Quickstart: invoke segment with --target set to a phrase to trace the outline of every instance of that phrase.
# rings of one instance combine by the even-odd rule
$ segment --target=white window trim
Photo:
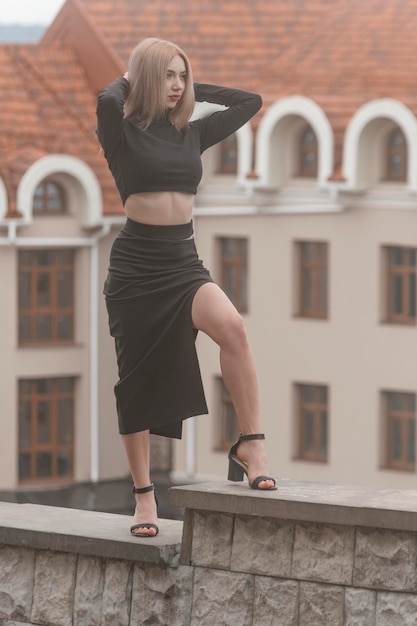
[[[8,199],[6,187],[4,183],[2,178],[0,178],[0,220],[5,218],[7,214],[8,210]]]
[[[268,187],[272,185],[269,179],[270,163],[270,150],[271,136],[274,129],[281,120],[290,115],[296,115],[306,120],[315,132],[318,144],[318,174],[317,181],[320,186],[326,186],[329,177],[333,173],[334,143],[333,130],[327,117],[319,105],[309,98],[302,96],[291,96],[275,102],[266,112],[259,125],[256,149],[256,170],[259,176],[257,185]]]
[[[72,156],[60,154],[53,154],[41,158],[34,162],[26,171],[22,177],[17,192],[17,208],[26,222],[30,223],[33,218],[33,198],[36,188],[45,178],[58,173],[68,174],[75,178],[81,186],[85,194],[85,206],[80,207],[81,213],[81,222],[83,226],[90,227],[102,222],[102,196],[100,184],[91,168],[78,158]]]
[[[343,145],[343,170],[346,181],[346,188],[354,190],[359,189],[358,165],[362,139],[364,131],[369,124],[379,118],[387,118],[393,121],[402,131],[406,139],[408,151],[407,180],[407,187],[410,192],[417,193],[417,119],[410,109],[402,103],[393,99],[385,98],[367,102],[355,112],[347,127]]]

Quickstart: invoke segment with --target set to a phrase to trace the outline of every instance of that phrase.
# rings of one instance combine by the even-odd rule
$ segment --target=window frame
[[[324,320],[329,319],[329,246],[328,242],[320,241],[296,241],[297,279],[297,291],[296,316],[302,318]],[[309,309],[305,296],[305,287],[310,280],[311,290],[310,298],[312,305]],[[306,246],[310,246],[314,252],[311,260],[303,258]],[[324,273],[325,294],[321,294],[323,273]],[[324,299],[324,308],[321,306]]]
[[[66,191],[63,185],[54,179],[52,178],[44,178],[37,186],[34,192],[33,198],[32,209],[34,216],[53,216],[68,214],[68,199]],[[58,198],[61,202],[61,207],[56,209],[48,208],[48,200]],[[58,193],[53,196],[49,196],[48,191],[48,185],[53,185]],[[42,201],[42,206],[39,208],[35,206],[35,198]],[[42,193],[38,194],[38,189],[41,189]]]
[[[387,182],[394,182],[403,183],[407,182],[408,158],[407,141],[405,136],[400,127],[397,126],[388,133],[386,144],[386,151],[385,174],[384,180]],[[391,165],[393,158],[398,157],[399,156],[402,164],[400,172],[395,174]],[[403,140],[403,144],[400,146],[396,146],[393,141],[393,140],[396,135],[400,135]]]
[[[233,133],[218,143],[218,153],[216,174],[224,176],[237,176],[238,172],[238,141],[236,133]],[[234,154],[231,166],[227,164],[227,155],[231,150]]]
[[[384,321],[389,324],[416,325],[417,321],[417,249],[409,246],[395,246],[389,245],[383,247],[384,253],[385,281],[384,285],[385,291],[385,304]],[[401,313],[396,313],[393,309],[393,302],[395,287],[393,284],[396,277],[401,278]],[[400,265],[396,265],[391,261],[395,250],[401,250],[403,254],[407,254],[407,262]],[[413,295],[410,290],[412,280],[414,284],[414,304],[411,300]],[[414,307],[414,315],[410,315],[410,307]],[[411,260],[414,255],[414,262]]]
[[[391,470],[411,472],[416,472],[416,393],[412,392],[390,391],[387,390],[382,392],[383,419],[385,448],[384,453],[384,467]],[[399,423],[400,431],[400,460],[394,459],[392,455],[393,445],[393,427],[395,422]],[[413,425],[413,462],[408,461],[409,444],[407,432],[411,421]],[[390,398],[392,401],[394,396],[399,396],[401,407],[396,409],[390,407]],[[414,408],[410,409],[406,406],[411,399],[413,399]]]
[[[75,459],[75,424],[76,378],[69,376],[60,377],[25,379],[18,379],[18,405],[19,409],[18,428],[18,481],[20,485],[31,484],[58,483],[65,483],[74,481],[75,469],[74,465]],[[69,443],[58,442],[59,434],[59,402],[63,400],[70,400],[72,404],[72,411],[70,428],[71,432],[71,439]],[[39,442],[39,405],[48,405],[49,425],[49,441]],[[23,434],[21,430],[22,426],[23,403],[29,403],[30,423],[29,445],[22,445]],[[51,476],[39,475],[37,468],[37,459],[40,454],[51,455]],[[59,456],[63,453],[70,454],[71,471],[66,474],[59,473]],[[21,468],[20,464],[22,455],[29,455],[29,477],[21,478]],[[41,384],[51,388],[44,392],[38,390]],[[58,389],[64,381],[68,384],[69,389]],[[29,391],[22,390],[23,385],[28,386]]]
[[[310,124],[305,124],[300,131],[298,138],[298,150],[297,177],[305,179],[317,179],[318,173],[318,143],[317,136],[313,128]],[[304,168],[305,158],[309,153],[313,153],[313,158],[314,166],[311,168]],[[310,144],[304,140],[308,133],[312,133],[315,141]]]
[[[75,315],[76,311],[75,302],[75,249],[70,248],[48,249],[25,249],[19,249],[17,266],[18,278],[18,343],[19,347],[46,345],[73,345],[75,340]],[[60,295],[59,286],[60,274],[69,274],[70,288],[69,298],[70,304],[66,306],[59,306],[59,299]],[[37,337],[38,332],[37,325],[43,317],[50,318],[51,331],[49,337]],[[46,278],[48,283],[48,294],[50,302],[44,306],[39,303],[39,293],[40,280]],[[60,336],[59,327],[60,320],[63,316],[71,318],[69,337]],[[54,257],[51,263],[42,263],[40,255],[48,251]],[[59,263],[59,254],[65,251],[69,254],[69,260]],[[24,336],[22,324],[28,319],[28,338]],[[22,284],[28,275],[28,293],[22,294],[25,288]],[[23,254],[29,254],[29,263],[24,263]],[[28,306],[21,302],[25,294]]]
[[[329,459],[329,388],[326,384],[296,383],[295,387],[297,411],[296,413],[297,425],[296,459],[318,463],[327,463]],[[304,417],[307,413],[311,413],[313,417],[313,430],[312,435],[313,447],[312,451],[306,450],[303,443],[305,440],[305,422]],[[314,399],[309,403],[303,399],[303,391],[310,389]],[[325,431],[323,434],[321,421],[323,410],[325,414]],[[325,443],[325,453],[323,454],[321,450],[321,442],[324,436]],[[324,390],[326,398],[324,404],[320,397]]]
[[[219,254],[219,271],[220,277],[219,282],[220,286],[235,306],[239,313],[246,314],[249,310],[249,299],[248,288],[249,284],[248,275],[249,265],[248,261],[249,255],[249,241],[247,237],[241,236],[233,237],[225,236],[221,236],[217,238]],[[233,292],[228,288],[227,281],[227,272],[229,268],[233,275],[233,281],[234,287]],[[238,249],[236,254],[236,249],[231,255],[226,255],[225,250],[227,242],[233,242],[233,247]]]

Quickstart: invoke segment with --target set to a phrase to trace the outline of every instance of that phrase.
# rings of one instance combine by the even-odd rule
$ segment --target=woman
[[[149,432],[180,439],[183,419],[208,412],[195,347],[195,338],[199,330],[205,332],[219,345],[223,379],[232,398],[242,434],[229,453],[229,480],[242,480],[245,472],[252,489],[276,490],[276,480],[266,475],[264,441],[260,426],[256,374],[242,319],[223,291],[216,285],[198,257],[193,239],[192,212],[194,196],[201,178],[201,153],[237,130],[261,108],[261,96],[238,90],[193,83],[191,67],[186,54],[173,43],[149,37],[140,43],[130,55],[127,74],[112,83],[99,95],[97,109],[97,134],[121,197],[127,217],[126,224],[114,242],[104,290],[111,334],[115,339],[119,376],[115,389],[119,426],[133,480],[136,505],[132,535],[150,538],[158,533],[156,500],[150,480]],[[216,103],[228,107],[205,118],[190,122],[195,100]]]

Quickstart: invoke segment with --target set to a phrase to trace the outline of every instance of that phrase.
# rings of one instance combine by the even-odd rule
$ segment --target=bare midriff
[[[127,199],[124,206],[125,212],[128,218],[134,221],[146,224],[159,225],[175,225],[187,223],[191,220],[193,207],[194,195],[181,192],[172,192],[162,191],[160,192],[143,192],[130,195]]]

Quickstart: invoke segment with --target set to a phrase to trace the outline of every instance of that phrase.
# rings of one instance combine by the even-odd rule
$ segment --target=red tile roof
[[[0,47],[0,83],[9,95],[0,112],[0,156],[23,145],[46,151],[61,151],[78,155],[88,162],[100,178],[104,191],[106,212],[118,212],[121,207],[102,157],[98,157],[94,134],[95,118],[95,98],[90,85],[98,86],[106,70],[100,67],[100,76],[91,73],[93,47],[110,50],[105,63],[112,75],[122,73],[133,45],[145,37],[154,36],[169,39],[179,44],[190,56],[196,80],[239,86],[261,92],[265,105],[254,121],[255,125],[270,104],[287,95],[305,95],[317,102],[328,116],[336,138],[335,176],[340,176],[340,159],[344,130],[355,111],[365,102],[374,98],[387,97],[398,99],[417,114],[413,69],[417,51],[417,13],[414,0],[197,0],[68,0],[39,46]],[[92,34],[91,41],[86,41],[86,29]],[[52,41],[62,43],[50,49]],[[78,57],[71,50],[75,47]]]
[[[88,13],[94,26],[125,64],[132,47],[144,37],[153,36],[169,39],[179,44],[190,55],[196,80],[229,84],[260,91],[264,100],[264,108],[254,121],[256,125],[267,106],[283,96],[299,94],[309,96],[321,106],[329,118],[336,136],[336,169],[340,167],[341,140],[348,121],[359,106],[371,99],[385,97],[397,98],[417,113],[413,71],[417,52],[417,15],[415,0],[258,0],[198,0],[116,0],[67,0],[83,7]]]
[[[190,57],[198,80],[217,81],[221,80],[230,83],[258,84],[278,98],[281,92],[276,89],[275,80],[279,78],[279,86],[315,93],[328,92],[334,94],[336,85],[341,96],[363,88],[391,91],[392,85],[384,80],[389,76],[395,79],[395,88],[403,86],[411,76],[411,68],[417,52],[417,14],[415,0],[252,0],[140,0],[67,0],[87,11],[94,26],[125,63],[133,46],[144,37],[153,36],[170,39],[183,47]]]
[[[233,83],[237,81],[249,84],[271,59],[286,54],[287,50],[295,44],[295,37],[309,36],[326,18],[326,12],[336,3],[329,0],[315,0],[308,2],[285,2],[277,0],[198,0],[143,0],[139,3],[135,0],[73,0],[74,4],[82,5],[88,12],[92,21],[108,43],[126,64],[131,49],[144,37],[153,36],[171,40],[181,46],[190,57],[198,81],[204,81]]]
[[[23,172],[36,160],[45,154],[62,153],[82,158],[93,170],[101,181],[106,207],[120,205],[113,183],[101,156],[95,134],[95,99],[82,68],[72,51],[59,46],[17,45],[2,45],[0,49],[0,85],[3,95],[0,111],[0,174],[7,187],[9,199],[9,213],[13,214],[19,209],[15,205],[16,189]]]

